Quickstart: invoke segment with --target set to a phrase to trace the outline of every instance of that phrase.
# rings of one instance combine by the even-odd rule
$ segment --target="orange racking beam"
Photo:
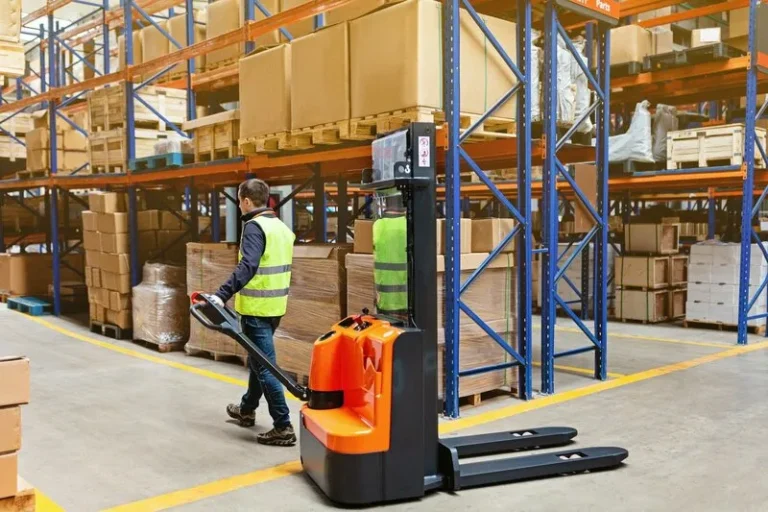
[[[681,0],[628,0],[619,4],[619,16],[623,18],[629,16],[679,4]]]
[[[749,0],[733,0],[714,4],[682,11],[668,15],[642,21],[637,23],[641,27],[649,28],[677,22],[710,15],[741,8],[749,6]]]

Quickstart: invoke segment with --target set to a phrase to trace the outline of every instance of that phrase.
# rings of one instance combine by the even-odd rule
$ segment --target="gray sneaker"
[[[253,427],[255,424],[255,412],[245,413],[242,411],[240,405],[236,404],[229,404],[226,409],[227,413],[230,418],[237,420],[240,426],[247,427]]]
[[[293,427],[290,425],[284,428],[274,428],[268,432],[262,433],[257,435],[257,442],[261,444],[277,446],[283,446],[287,447],[295,445],[297,440]]]

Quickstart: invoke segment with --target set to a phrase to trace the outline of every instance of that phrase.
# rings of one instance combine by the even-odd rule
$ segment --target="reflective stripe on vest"
[[[376,295],[376,306],[378,312],[388,314],[403,314],[408,312],[408,273],[406,245],[407,241],[407,225],[405,216],[396,216],[394,217],[383,217],[375,221],[373,228],[374,262],[374,276]]]
[[[265,317],[283,316],[286,311],[290,285],[293,248],[295,235],[279,218],[265,215],[257,215],[248,222],[256,222],[265,234],[265,249],[260,260],[256,274],[235,297],[235,309],[241,315]],[[242,260],[242,253],[238,253],[238,260]]]

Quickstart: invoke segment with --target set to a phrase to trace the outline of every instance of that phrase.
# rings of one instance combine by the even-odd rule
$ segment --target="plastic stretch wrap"
[[[589,88],[587,76],[579,65],[575,58],[573,58],[571,72],[572,80],[576,88],[575,95],[575,108],[574,121],[579,119],[589,108],[592,102],[592,94]],[[587,63],[587,58],[585,54],[585,46],[586,42],[582,37],[573,41],[575,47],[581,56],[585,64]],[[577,130],[580,133],[591,133],[593,129],[593,122],[588,116],[580,125]]]
[[[155,155],[163,155],[171,153],[175,153],[194,154],[194,147],[191,139],[186,140],[170,139],[166,139],[158,142],[154,145],[154,151]]]
[[[652,152],[653,158],[656,162],[665,162],[667,159],[667,132],[678,130],[678,124],[677,111],[675,107],[661,104],[657,104],[655,112],[653,116],[653,148]]]
[[[609,162],[635,161],[653,163],[651,128],[651,116],[648,108],[650,104],[647,100],[637,104],[628,131],[623,134],[613,136],[609,138]]]
[[[572,79],[572,66],[576,65],[574,59],[563,38],[558,35],[557,68],[557,88],[558,110],[557,120],[559,125],[571,125],[575,120],[576,85]]]
[[[532,122],[540,122],[542,119],[542,96],[541,69],[542,49],[536,46],[531,46],[531,61],[530,65],[531,75],[531,118]]]
[[[143,271],[143,279],[142,283],[133,288],[133,327],[135,339],[142,340],[158,344],[186,342],[189,336],[189,301],[184,289],[185,273],[184,268],[160,264],[145,264]]]

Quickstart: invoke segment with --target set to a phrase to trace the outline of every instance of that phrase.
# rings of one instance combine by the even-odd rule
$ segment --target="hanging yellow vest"
[[[374,275],[377,311],[382,314],[399,315],[407,313],[408,305],[408,291],[407,258],[406,246],[407,242],[407,228],[406,217],[402,215],[378,218],[374,223],[373,228],[374,262]]]
[[[262,215],[258,215],[248,221],[257,223],[264,233],[266,242],[264,253],[262,254],[256,274],[235,297],[235,309],[240,315],[263,317],[272,317],[283,316],[286,312],[291,276],[291,268],[295,235],[279,218]],[[238,255],[238,262],[243,258],[241,251]]]

